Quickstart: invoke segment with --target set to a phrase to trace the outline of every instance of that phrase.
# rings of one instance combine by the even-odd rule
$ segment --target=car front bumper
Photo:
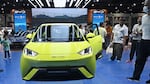
[[[72,59],[68,60],[70,59],[65,60],[67,59],[62,60],[64,58],[60,58],[62,59],[60,60],[57,59],[59,58],[54,58],[50,60],[46,60],[45,58],[41,59],[36,58],[32,57],[22,56],[21,61],[21,66],[22,78],[25,80],[30,80],[40,73],[44,71],[44,73],[52,75],[50,74],[54,73],[56,75],[60,75],[66,73],[66,74],[72,72],[72,70],[82,74],[85,78],[90,78],[94,77],[95,70],[96,66],[96,63],[95,56],[81,57],[83,58]]]

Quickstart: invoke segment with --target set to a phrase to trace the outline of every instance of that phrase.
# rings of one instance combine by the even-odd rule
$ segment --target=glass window
[[[61,42],[76,41],[82,41],[84,40],[82,35],[79,30],[78,30],[76,26],[66,25],[50,25],[48,26],[44,26],[38,30],[36,35],[35,36],[33,41],[40,42],[45,42],[49,41],[56,42]]]

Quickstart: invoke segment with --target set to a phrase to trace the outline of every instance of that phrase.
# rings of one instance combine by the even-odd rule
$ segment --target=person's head
[[[102,22],[100,22],[99,26],[102,27],[104,27],[104,23]]]
[[[150,15],[150,0],[145,0],[143,10],[144,12]]]
[[[142,18],[141,15],[139,18],[138,16],[137,22],[140,26],[141,24],[142,20],[141,22]]]
[[[79,28],[82,29],[82,25],[79,25]]]
[[[121,17],[120,16],[119,21],[120,26],[123,26],[125,19]]]

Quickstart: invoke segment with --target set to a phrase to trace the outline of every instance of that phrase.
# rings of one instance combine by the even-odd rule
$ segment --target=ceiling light
[[[99,0],[96,0],[96,2],[99,2]]]
[[[15,1],[18,2],[18,0]]]
[[[118,9],[118,7],[115,7],[115,9]]]
[[[1,10],[4,10],[4,8],[1,8]]]
[[[121,7],[123,4],[120,4]]]
[[[26,5],[29,6],[29,4]]]
[[[93,6],[94,6],[94,4],[90,5]]]
[[[136,3],[134,3],[133,6],[136,6]]]

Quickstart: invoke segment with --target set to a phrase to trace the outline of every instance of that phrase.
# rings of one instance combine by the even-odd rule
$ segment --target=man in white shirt
[[[138,58],[136,59],[134,72],[133,71],[133,76],[127,79],[137,81],[141,80],[140,79],[141,74],[144,68],[144,66],[148,57],[150,56],[150,0],[145,0],[145,1],[144,5],[143,10],[146,14],[142,16],[142,27],[141,25],[142,29],[142,39],[140,43],[140,47],[139,54]],[[145,82],[148,84],[150,84],[150,80],[149,80]]]
[[[116,24],[114,27],[112,32],[113,32],[112,38],[113,48],[113,53],[110,59],[113,61],[117,58],[117,61],[120,62],[121,61],[123,49],[126,42],[126,40],[128,37],[128,28],[124,23],[124,18],[120,18],[119,20],[119,24]]]

